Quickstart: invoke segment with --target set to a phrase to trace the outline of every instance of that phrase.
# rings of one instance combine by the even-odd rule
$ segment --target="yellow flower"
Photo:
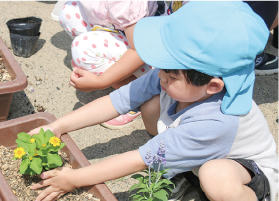
[[[20,147],[14,150],[14,156],[17,158],[22,158],[22,156],[26,154],[24,149],[21,147]]]
[[[33,156],[37,156],[38,154],[37,153]]]
[[[34,143],[35,141],[34,137],[33,139],[32,137],[30,140],[31,143]]]
[[[30,157],[28,158],[31,160],[34,158]]]
[[[45,145],[47,144],[42,144],[43,147],[47,146]]]
[[[56,146],[60,146],[60,142],[61,142],[59,138],[55,137],[51,137],[49,141],[54,147]]]

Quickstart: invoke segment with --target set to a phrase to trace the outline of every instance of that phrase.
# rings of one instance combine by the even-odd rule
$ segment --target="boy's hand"
[[[31,189],[35,190],[44,187],[49,186],[43,191],[42,191],[36,199],[36,201],[42,201],[40,200],[48,201],[55,200],[62,196],[68,192],[72,191],[76,187],[71,179],[73,176],[75,170],[70,168],[65,167],[63,168],[60,167],[53,170],[45,172],[40,176],[43,180],[36,184],[31,187]]]
[[[42,127],[44,131],[50,130],[51,132],[55,134],[55,136],[59,138],[61,137],[61,133],[54,128],[49,124],[47,125],[41,126],[34,129],[28,132],[28,134],[32,135],[31,136],[35,134],[39,134],[39,133],[41,129]]]
[[[77,68],[74,68],[71,74],[70,79],[70,85],[81,91],[86,92],[88,92],[102,89],[106,88],[103,84],[104,80],[101,79],[101,76],[94,75],[93,73],[88,72],[88,71]]]

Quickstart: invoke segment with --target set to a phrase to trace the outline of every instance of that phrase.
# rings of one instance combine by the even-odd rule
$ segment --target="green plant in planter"
[[[146,176],[141,175],[143,174],[136,174],[131,177],[139,181],[140,182],[136,184],[131,187],[129,191],[130,192],[135,189],[137,189],[136,193],[130,196],[132,200],[139,201],[167,201],[170,194],[166,191],[172,192],[173,187],[174,189],[174,184],[169,180],[168,179],[164,179],[163,176],[170,169],[160,170],[161,163],[166,164],[166,160],[164,156],[165,154],[165,150],[163,141],[162,141],[159,148],[157,155],[156,153],[152,158],[151,153],[150,149],[145,157],[147,160],[146,164],[149,168],[140,172],[142,172],[148,175]],[[154,169],[151,170],[151,165],[154,164]]]
[[[42,128],[39,133],[32,136],[26,133],[22,132],[17,134],[18,139],[16,139],[17,147],[14,151],[14,156],[13,160],[18,159],[22,159],[20,167],[20,174],[28,174],[33,175],[41,173],[43,169],[48,170],[62,165],[62,161],[60,156],[58,155],[58,151],[63,148],[66,144],[61,142],[59,138],[55,137],[55,135],[48,129],[45,133]]]

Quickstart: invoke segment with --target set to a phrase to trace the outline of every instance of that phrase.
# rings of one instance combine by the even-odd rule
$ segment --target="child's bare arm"
[[[41,176],[44,180],[33,186],[32,189],[37,189],[45,186],[49,186],[38,196],[36,200],[38,201],[43,199],[50,200],[54,199],[77,187],[87,186],[96,184],[115,179],[137,172],[142,170],[146,168],[145,164],[140,155],[138,149],[133,151],[127,152],[110,158],[89,166],[82,168],[74,170],[68,169],[68,168],[52,170],[44,173]]]
[[[102,97],[93,101],[78,109],[70,113],[43,127],[44,128],[49,129],[58,137],[59,137],[64,133],[80,129],[89,126],[98,124],[109,120],[118,116],[119,114],[115,109],[112,103],[110,98],[108,94],[107,96]],[[31,135],[39,133],[39,131],[41,127],[39,127],[29,132]]]
[[[76,68],[72,74],[70,84],[76,88],[82,91],[91,91],[103,89],[107,88],[121,81],[130,76],[138,69],[145,64],[138,55],[135,49],[133,41],[133,33],[135,25],[128,26],[124,30],[130,46],[131,48],[126,51],[120,58],[120,59],[101,75],[97,76],[87,71],[80,69]],[[75,75],[77,74],[81,75],[81,77]]]

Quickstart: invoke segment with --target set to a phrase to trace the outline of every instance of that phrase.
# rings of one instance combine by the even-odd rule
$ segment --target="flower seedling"
[[[33,175],[41,173],[43,169],[48,170],[62,165],[62,161],[60,156],[58,155],[58,151],[64,147],[66,143],[61,143],[60,139],[58,138],[48,129],[45,133],[42,128],[39,133],[32,136],[26,133],[22,132],[17,134],[18,139],[16,139],[17,147],[14,151],[14,156],[13,160],[18,159],[22,159],[20,167],[20,174],[28,174]]]
[[[140,182],[136,184],[131,187],[129,191],[130,192],[133,190],[137,189],[136,193],[130,196],[132,200],[141,201],[167,201],[169,196],[168,192],[165,190],[167,190],[172,193],[172,188],[174,188],[174,184],[169,180],[162,177],[168,170],[169,169],[161,170],[160,169],[161,163],[166,164],[166,160],[164,156],[165,154],[165,150],[163,141],[162,141],[159,148],[158,153],[156,154],[152,157],[150,149],[147,153],[145,157],[147,161],[146,164],[149,168],[141,172],[147,174],[147,176],[143,176],[142,174],[136,174],[131,177],[139,181]],[[151,170],[151,167],[153,163],[154,169]]]

